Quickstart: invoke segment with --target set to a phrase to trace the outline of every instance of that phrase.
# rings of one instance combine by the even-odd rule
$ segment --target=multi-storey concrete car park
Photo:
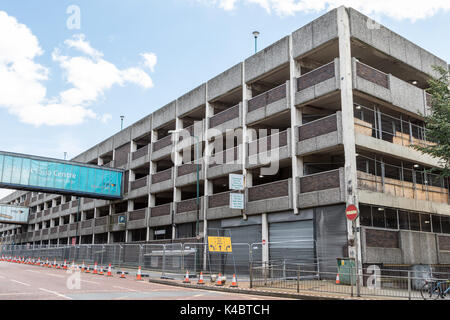
[[[428,76],[437,75],[431,66],[449,67],[446,62],[352,9],[340,6],[189,92],[73,159],[82,162],[126,169],[124,200],[118,201],[92,200],[58,195],[17,192],[4,198],[1,202],[23,204],[33,209],[27,226],[1,226],[2,243],[31,244],[70,244],[76,235],[83,244],[151,241],[196,237],[196,162],[186,163],[183,159],[186,153],[194,155],[198,138],[201,142],[200,177],[200,230],[203,237],[210,228],[223,228],[231,230],[234,243],[282,242],[273,247],[262,246],[261,260],[298,258],[299,252],[322,261],[333,261],[337,257],[354,256],[359,250],[361,263],[410,266],[420,264],[443,265],[450,263],[450,213],[448,180],[429,173],[429,169],[439,165],[438,160],[415,151],[410,144],[428,144],[422,115],[429,113],[430,97],[426,92]],[[265,174],[260,169],[271,165],[250,160],[265,151],[257,141],[265,138],[259,129],[277,129],[278,169],[275,174]],[[240,210],[230,210],[228,177],[231,172],[246,175],[246,220]],[[351,203],[359,204],[361,230],[355,242],[353,231],[344,214],[345,206]],[[215,139],[208,134],[210,128],[225,133],[232,129],[234,136],[221,152],[216,152]],[[181,129],[196,133],[194,139],[183,139],[183,147],[173,142],[179,137],[172,132]],[[215,163],[210,159],[245,160],[226,164]],[[249,132],[257,132],[242,144],[242,137]],[[126,215],[126,224],[118,224],[118,215]],[[82,222],[75,223],[79,203]],[[311,239],[311,242],[294,242],[300,239]]]

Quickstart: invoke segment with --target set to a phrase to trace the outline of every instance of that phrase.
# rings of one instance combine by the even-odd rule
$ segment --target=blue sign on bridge
[[[9,224],[27,224],[30,210],[28,207],[17,206],[0,204],[0,223]]]
[[[22,190],[61,194],[67,194],[77,196],[110,200],[122,198],[122,186],[123,170],[103,167],[75,162],[4,152],[0,151],[0,188],[4,188]]]

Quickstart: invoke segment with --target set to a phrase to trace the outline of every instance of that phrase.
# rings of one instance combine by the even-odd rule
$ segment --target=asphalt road
[[[255,300],[270,300],[275,298],[232,293],[211,291],[169,286],[160,284],[149,283],[148,278],[143,281],[137,281],[130,275],[125,279],[121,279],[116,274],[112,277],[53,269],[35,266],[5,262],[0,262],[0,300]]]

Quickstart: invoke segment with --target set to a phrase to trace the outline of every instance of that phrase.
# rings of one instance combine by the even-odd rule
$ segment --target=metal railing
[[[305,270],[302,266],[287,269],[277,265],[255,265],[252,263],[250,269],[250,288],[263,287],[290,290],[307,295],[321,293],[346,295],[353,297],[381,297],[397,299],[423,299],[420,292],[425,282],[434,279],[439,279],[445,281],[450,278],[448,273],[403,270],[381,269],[376,266],[363,268],[358,274],[356,268],[351,267],[343,271],[336,268],[336,272],[329,272]]]
[[[0,245],[0,257],[21,257],[61,264],[65,261],[69,265],[73,262],[80,265],[83,263],[91,268],[97,263],[100,268],[106,268],[110,263],[114,272],[124,270],[135,270],[140,266],[144,274],[155,277],[182,279],[186,272],[195,277],[202,271],[205,276],[221,274],[229,278],[236,274],[241,282],[248,282],[250,288],[260,287],[289,290],[304,294],[315,294],[322,293],[366,297],[380,297],[406,299],[422,299],[420,290],[425,282],[433,279],[450,280],[450,269],[426,266],[407,268],[403,269],[364,265],[359,271],[351,263],[342,268],[335,259],[319,257],[315,253],[315,240],[306,240],[266,243],[233,243],[233,254],[209,253],[207,244],[203,243],[132,244],[52,245]],[[271,252],[269,257],[277,257],[273,250],[282,248],[291,259],[281,257],[267,261],[261,261],[263,248],[267,245]]]

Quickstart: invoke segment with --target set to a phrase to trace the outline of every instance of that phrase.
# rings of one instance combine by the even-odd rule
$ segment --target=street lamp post
[[[123,129],[123,121],[125,116],[121,115],[123,116],[120,116],[121,122],[121,132]]]
[[[257,41],[258,37],[260,34],[260,32],[256,31],[253,32],[253,33],[255,40],[255,53],[257,53]]]

